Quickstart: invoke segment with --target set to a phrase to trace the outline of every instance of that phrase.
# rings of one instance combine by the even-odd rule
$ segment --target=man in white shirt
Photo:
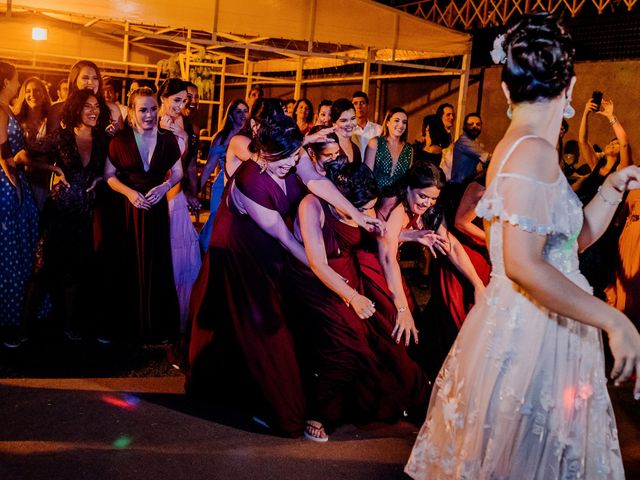
[[[442,160],[440,166],[444,172],[448,182],[451,177],[452,164],[453,160],[453,138],[455,119],[455,111],[453,105],[449,103],[444,103],[439,105],[436,111],[436,116],[441,119],[443,125],[449,136],[449,144],[445,147],[443,147]]]
[[[369,102],[368,95],[362,91],[356,91],[352,96],[352,102],[355,109],[357,126],[354,130],[352,140],[359,146],[363,159],[365,155],[365,150],[369,140],[381,134],[383,128],[378,124],[368,120],[368,106]]]

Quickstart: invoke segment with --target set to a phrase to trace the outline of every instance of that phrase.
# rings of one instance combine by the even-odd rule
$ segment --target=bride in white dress
[[[613,412],[606,387],[601,330],[607,331],[615,361],[611,377],[619,384],[640,371],[640,335],[627,317],[591,295],[591,287],[579,271],[577,253],[593,243],[606,229],[625,190],[640,187],[640,169],[632,165],[608,177],[595,198],[584,209],[560,170],[555,146],[562,118],[572,115],[570,100],[574,85],[573,50],[570,37],[555,17],[545,14],[527,16],[497,40],[492,55],[498,63],[504,63],[502,87],[510,105],[512,123],[496,148],[487,178],[487,190],[476,211],[484,219],[493,267],[492,278],[482,299],[469,314],[437,378],[425,422],[419,434],[404,472],[416,479],[515,479],[624,479],[624,475]],[[635,399],[640,399],[640,378],[634,388]]]

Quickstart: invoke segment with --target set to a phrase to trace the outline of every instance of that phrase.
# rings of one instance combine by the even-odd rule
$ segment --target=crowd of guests
[[[116,84],[90,61],[78,61],[56,89],[58,101],[53,103],[45,83],[33,76],[19,83],[16,67],[0,61],[0,246],[0,326],[5,347],[17,348],[44,324],[60,332],[70,341],[164,343],[171,346],[172,360],[185,372],[187,393],[206,396],[247,412],[277,433],[324,442],[339,423],[408,418],[419,422],[424,415],[429,390],[469,310],[485,290],[491,271],[485,232],[474,210],[485,190],[485,171],[491,157],[480,141],[483,120],[476,112],[465,115],[462,135],[454,141],[455,108],[446,103],[424,118],[418,142],[409,141],[408,112],[399,106],[388,110],[381,125],[370,120],[368,94],[358,90],[352,97],[321,101],[316,109],[307,98],[285,101],[265,97],[260,86],[228,105],[222,126],[213,138],[200,178],[196,171],[200,129],[189,119],[198,106],[198,88],[177,78],[166,79],[156,90],[132,83],[125,106],[119,103]],[[598,105],[588,102],[580,126],[579,149],[559,142],[561,166],[584,203],[594,197],[608,175],[631,163],[629,141],[609,99]],[[635,243],[639,235],[640,198],[632,192],[624,204],[618,224],[582,255],[583,269],[597,291],[636,321],[640,318],[637,274],[640,264]],[[413,259],[427,273],[431,284],[429,303],[421,309],[400,267],[400,257]],[[602,151],[588,141],[588,119],[596,115],[606,116],[616,137]],[[217,171],[211,187],[209,219],[197,233],[189,214],[200,210],[199,193]]]

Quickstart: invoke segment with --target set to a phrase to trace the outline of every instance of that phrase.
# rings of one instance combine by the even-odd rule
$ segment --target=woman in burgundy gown
[[[422,228],[433,229],[446,239],[445,252],[435,252],[434,258],[430,265],[431,288],[429,301],[415,321],[422,334],[423,342],[418,350],[418,356],[431,379],[435,379],[450,349],[467,314],[488,282],[491,269],[485,247],[469,236],[469,215],[473,215],[474,203],[480,199],[479,190],[474,186],[483,187],[473,182],[474,187],[466,191],[460,203],[461,215],[456,221],[455,211],[459,208],[454,207],[449,215],[446,207],[441,210],[442,214],[431,219],[421,218]],[[439,175],[441,171],[434,166],[425,165],[422,176],[416,171],[407,177],[408,186],[407,197],[419,193],[418,186],[431,184],[434,195],[426,194],[437,198],[443,183],[438,180],[429,180],[429,172],[437,170]],[[464,227],[461,232],[456,226]]]
[[[259,423],[269,425],[275,433],[293,437],[301,435],[305,425],[305,403],[293,339],[282,311],[281,274],[286,257],[290,254],[306,264],[304,249],[289,229],[303,193],[303,187],[293,169],[298,159],[302,136],[292,119],[281,114],[262,124],[252,141],[252,148],[258,155],[257,161],[243,161],[228,184],[215,220],[209,249],[192,293],[190,314],[191,332],[186,389],[189,393],[208,397],[252,414]]]
[[[360,244],[364,231],[341,211],[313,195],[308,195],[301,203],[299,211],[300,231],[310,264],[310,269],[300,263],[290,264],[286,274],[286,293],[291,317],[300,323],[301,343],[309,353],[305,357],[305,378],[310,406],[305,437],[320,442],[329,440],[326,430],[346,421],[365,422],[375,420],[395,420],[405,412],[418,410],[426,400],[426,383],[421,370],[408,356],[405,347],[397,344],[391,335],[396,317],[382,312],[391,312],[393,305],[376,305],[363,294],[361,277],[355,255],[355,248]],[[341,193],[364,213],[372,210],[378,193],[371,171],[364,164],[347,164],[338,170],[330,170],[329,174]]]
[[[130,108],[128,118],[132,126],[117,133],[109,145],[109,155],[105,168],[105,178],[108,184],[118,195],[106,213],[112,218],[107,220],[112,229],[104,241],[107,269],[107,287],[110,291],[107,304],[110,334],[120,337],[151,342],[173,340],[178,333],[179,321],[179,307],[173,278],[168,209],[166,192],[182,178],[179,146],[172,132],[157,129],[158,105],[152,90],[146,86],[132,92],[129,102]]]

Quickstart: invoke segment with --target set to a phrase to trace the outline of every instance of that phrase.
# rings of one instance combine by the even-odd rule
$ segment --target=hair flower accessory
[[[507,57],[506,53],[503,46],[505,37],[502,33],[501,35],[497,36],[493,43],[493,48],[490,53],[492,59],[495,64],[502,64],[506,63]]]

